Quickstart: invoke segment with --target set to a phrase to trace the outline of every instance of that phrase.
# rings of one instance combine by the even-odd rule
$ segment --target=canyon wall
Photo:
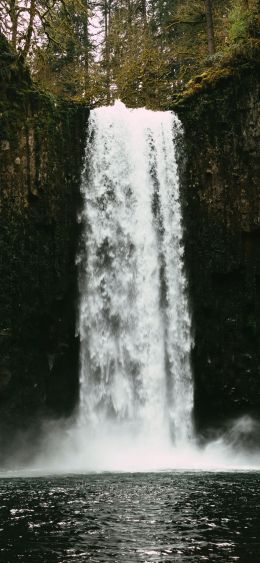
[[[0,53],[0,191],[0,256],[1,264],[0,287],[0,433],[3,442],[10,441],[10,429],[35,428],[42,415],[56,416],[69,414],[76,403],[78,390],[78,341],[75,334],[77,288],[75,261],[77,238],[77,209],[79,197],[79,185],[88,110],[79,104],[58,101],[36,90],[27,72],[8,48],[6,42],[1,38]]]
[[[241,57],[217,72],[213,70],[194,81],[188,90],[176,104],[176,109],[183,123],[185,132],[185,145],[182,149],[183,163],[183,201],[186,253],[195,342],[192,357],[195,385],[195,420],[199,429],[204,430],[210,426],[217,427],[226,421],[246,413],[259,418],[260,411],[260,217],[259,162],[259,141],[260,137],[259,106],[260,93],[259,78],[260,65],[258,52],[249,57]]]
[[[31,427],[38,433],[38,422],[45,417],[67,416],[72,412],[78,398],[78,340],[76,336],[77,280],[75,261],[79,234],[77,221],[80,175],[84,147],[88,109],[80,104],[58,101],[36,90],[28,74],[1,38],[0,45],[0,191],[0,248],[1,264],[0,289],[0,448],[10,440],[10,429],[21,430]],[[210,427],[220,427],[228,420],[247,413],[259,418],[260,408],[260,375],[259,356],[260,334],[260,194],[258,186],[259,165],[258,148],[260,132],[259,119],[259,57],[247,57],[213,77],[209,74],[198,78],[173,105],[184,125],[185,141],[181,151],[182,185],[186,256],[194,334],[192,361],[195,384],[195,419],[198,430],[204,433]]]

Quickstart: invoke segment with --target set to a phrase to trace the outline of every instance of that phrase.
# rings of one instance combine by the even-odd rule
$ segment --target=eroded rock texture
[[[21,429],[34,426],[41,415],[51,414],[57,416],[70,413],[75,404],[78,388],[78,343],[75,334],[75,314],[76,287],[75,258],[77,239],[77,211],[80,175],[88,110],[76,104],[59,103],[35,90],[27,73],[8,49],[5,42],[1,39],[0,78],[1,108],[0,145],[0,221],[1,225],[0,238],[1,271],[0,280],[0,424],[2,440],[6,441],[11,428]]]
[[[260,135],[259,112],[259,61],[243,61],[227,75],[220,77],[214,85],[208,85],[193,95],[187,97],[178,110],[185,127],[185,161],[187,166],[183,197],[184,219],[186,230],[186,253],[190,282],[190,292],[195,342],[192,358],[195,381],[195,416],[198,428],[204,430],[210,426],[219,426],[225,421],[246,413],[260,417],[260,368],[259,361],[260,339],[260,200],[259,177],[259,141]]]
[[[70,415],[76,403],[78,392],[78,342],[75,336],[77,289],[75,258],[78,241],[77,211],[79,200],[79,185],[88,110],[83,106],[57,101],[35,90],[28,75],[1,38],[0,52],[0,119],[0,256],[1,264],[0,287],[0,449],[9,442],[11,430],[39,429],[37,422],[45,417]],[[183,152],[186,169],[183,178],[183,200],[186,252],[195,344],[192,356],[195,384],[195,417],[198,429],[204,432],[210,427],[220,427],[226,420],[247,413],[260,417],[260,373],[259,360],[260,338],[260,225],[259,158],[259,64],[251,59],[240,64],[230,73],[226,72],[213,84],[205,86],[183,99],[177,108],[185,129],[185,146]]]

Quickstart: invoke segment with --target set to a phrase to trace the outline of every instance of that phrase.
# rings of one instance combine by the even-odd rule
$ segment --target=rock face
[[[75,270],[75,258],[77,239],[77,212],[81,164],[84,148],[88,110],[76,104],[57,103],[50,97],[35,91],[27,73],[8,49],[5,41],[1,38],[0,75],[0,190],[0,248],[1,264],[0,287],[0,421],[1,437],[3,441],[11,428],[21,429],[35,425],[41,415],[51,414],[57,416],[70,413],[77,399],[78,385],[78,342],[75,336],[77,282]]]
[[[260,226],[259,151],[260,126],[259,121],[259,57],[257,61],[240,61],[239,66],[218,79],[214,85],[207,84],[192,95],[187,96],[177,108],[185,129],[185,161],[187,165],[183,197],[184,219],[186,230],[186,255],[189,274],[191,306],[192,310],[195,342],[192,358],[195,382],[195,417],[198,428],[203,431],[210,426],[218,427],[227,420],[246,413],[260,417],[260,367],[259,362],[260,340]]]
[[[85,142],[85,133],[88,111],[84,106],[57,101],[35,90],[26,72],[11,53],[4,40],[0,38],[0,225],[0,451],[10,439],[10,429],[21,430],[31,428],[38,432],[37,422],[43,417],[69,415],[76,403],[78,392],[78,341],[75,335],[77,288],[75,261],[78,237],[77,214],[81,165]],[[234,72],[226,72],[213,85],[207,84],[182,100],[176,108],[184,125],[185,132],[183,192],[184,223],[186,230],[186,252],[195,343],[192,356],[195,384],[195,416],[197,427],[202,433],[211,426],[219,427],[228,419],[247,413],[260,416],[260,370],[259,361],[260,339],[260,199],[258,185],[259,102],[258,63],[247,61]]]

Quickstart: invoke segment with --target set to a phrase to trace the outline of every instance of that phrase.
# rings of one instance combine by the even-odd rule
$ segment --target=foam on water
[[[74,427],[68,426],[66,430],[62,425],[53,424],[46,429],[46,440],[42,447],[42,452],[31,466],[30,470],[37,474],[48,473],[77,473],[111,471],[122,472],[184,471],[260,471],[260,452],[248,447],[247,439],[251,436],[253,421],[247,417],[233,423],[227,432],[217,439],[201,446],[191,442],[176,447],[170,442],[144,441],[141,433],[138,439],[135,434],[130,434],[129,427],[119,427],[109,424],[102,430],[90,432],[86,435],[84,427],[80,428],[76,423]],[[24,473],[29,473],[27,467]]]

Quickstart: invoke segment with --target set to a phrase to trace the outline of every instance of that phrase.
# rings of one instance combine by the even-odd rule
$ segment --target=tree
[[[203,70],[207,64],[214,64],[214,59],[208,58],[208,54],[221,53],[256,34],[257,24],[257,0],[214,0],[214,11],[212,0],[0,0],[0,25],[2,31],[18,54],[30,67],[34,77],[42,88],[64,97],[78,100],[83,99],[92,106],[111,103],[118,96],[130,106],[144,105],[155,108],[165,108],[170,106],[174,90],[180,88],[192,77]]]
[[[9,39],[14,50],[18,52],[22,59],[26,59],[30,51],[34,37],[36,16],[40,13],[37,7],[36,0],[0,0],[0,6],[1,10],[0,15],[0,28],[3,34]]]
[[[214,30],[212,12],[212,1],[210,0],[205,0],[206,19],[207,25],[208,46],[208,51],[211,56],[215,53],[215,43]]]
[[[83,98],[89,103],[91,96],[90,91],[91,87],[89,78],[90,74],[90,68],[93,57],[93,48],[89,30],[89,20],[91,16],[91,4],[85,0],[84,4],[81,0],[67,0],[55,4],[55,8],[51,11],[45,14],[44,20],[42,19],[40,28],[41,38],[34,56],[32,68],[34,76],[43,88],[52,90],[54,94],[75,99],[79,99]]]
[[[22,55],[25,60],[28,55],[30,50],[31,44],[34,28],[34,22],[36,15],[36,0],[31,0],[28,9],[28,13],[29,17],[28,26],[25,35],[24,43],[22,51]]]

